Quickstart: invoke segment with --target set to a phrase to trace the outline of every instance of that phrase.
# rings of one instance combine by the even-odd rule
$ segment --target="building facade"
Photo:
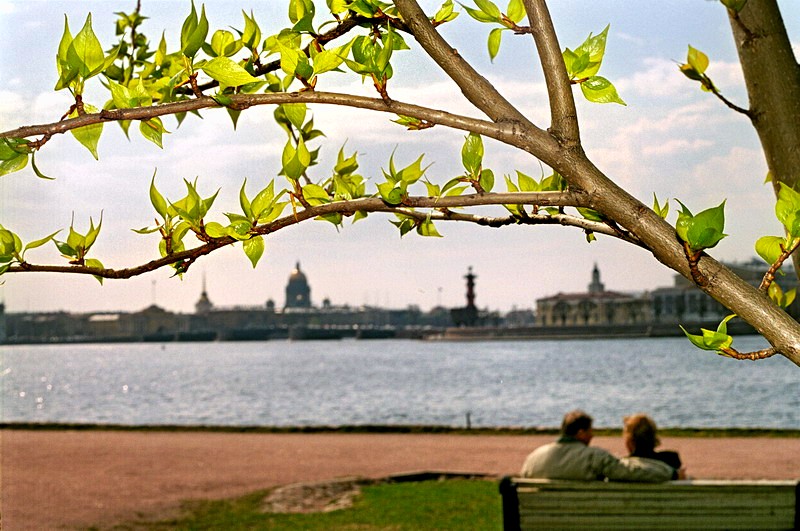
[[[628,294],[607,290],[601,281],[599,267],[595,264],[587,291],[574,293],[560,293],[536,300],[537,326],[593,326],[628,325],[646,323],[652,320],[651,300],[648,294]]]

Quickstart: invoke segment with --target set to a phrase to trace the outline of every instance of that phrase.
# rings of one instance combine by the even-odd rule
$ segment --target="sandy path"
[[[528,451],[554,438],[547,436],[451,435],[427,434],[257,434],[225,433],[1,430],[0,435],[2,478],[0,505],[3,530],[72,528],[117,523],[173,510],[185,499],[232,497],[276,485],[354,475],[376,477],[406,471],[427,470],[469,472],[502,475],[516,473]],[[800,438],[664,438],[663,447],[679,451],[691,476],[701,478],[759,478],[782,479],[800,478]],[[620,455],[623,450],[620,438],[597,437],[593,443]]]

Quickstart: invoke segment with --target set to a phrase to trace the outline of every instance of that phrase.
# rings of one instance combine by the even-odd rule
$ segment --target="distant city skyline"
[[[338,231],[325,222],[310,222],[268,236],[264,258],[254,271],[238,245],[199,260],[181,281],[165,270],[124,281],[105,281],[103,287],[92,277],[45,274],[4,275],[0,296],[8,311],[135,311],[154,303],[172,312],[191,313],[206,276],[210,300],[223,307],[282,301],[286,277],[299,259],[312,285],[313,300],[403,308],[409,305],[457,307],[464,304],[464,274],[471,265],[477,276],[477,306],[504,311],[533,307],[537,298],[576,287],[582,291],[596,261],[609,290],[633,292],[671,283],[672,273],[643,250],[602,236],[589,245],[580,231],[556,227],[514,227],[491,229],[450,223],[437,226],[445,238],[422,238],[411,234],[401,239],[385,216],[374,215]],[[774,201],[770,187],[761,185],[766,169],[756,136],[745,118],[731,111],[677,72],[689,44],[709,54],[709,74],[729,99],[744,105],[747,101],[725,11],[716,1],[678,0],[671,2],[550,2],[562,49],[572,47],[611,23],[603,73],[614,82],[628,106],[577,104],[586,151],[598,166],[645,203],[670,200],[673,223],[677,197],[695,212],[727,200],[727,237],[711,254],[725,261],[749,261],[758,236],[781,233],[772,213]],[[92,254],[109,267],[123,267],[157,258],[157,236],[139,236],[130,231],[153,223],[147,188],[155,170],[157,186],[171,199],[184,194],[182,179],[197,179],[202,194],[209,195],[221,187],[212,218],[238,209],[238,192],[245,177],[252,188],[276,176],[284,136],[271,120],[272,108],[244,112],[234,134],[226,112],[204,111],[202,121],[190,116],[179,129],[170,118],[162,151],[132,134],[130,143],[114,124],[106,124],[97,161],[69,135],[52,139],[36,158],[38,166],[56,181],[38,180],[29,169],[0,178],[0,222],[29,242],[68,226],[73,215],[79,231],[103,216],[103,230]],[[94,28],[106,48],[114,42],[114,11],[132,11],[135,1],[47,1],[0,0],[0,130],[58,119],[70,105],[69,94],[51,91],[56,79],[55,56],[66,13],[74,33],[91,10]],[[313,178],[325,178],[340,147],[359,153],[360,169],[372,191],[393,149],[398,163],[408,163],[424,152],[430,180],[440,184],[461,173],[459,152],[465,134],[438,128],[409,134],[384,116],[313,106],[314,122],[327,134]],[[491,65],[485,46],[489,28],[462,16],[441,28],[443,35],[536,123],[547,126],[546,96],[530,38],[505,36],[499,55]],[[474,115],[454,87],[431,62],[399,54],[391,89],[393,98]],[[266,36],[277,31],[285,17],[284,2],[208,1],[206,11],[213,29],[242,25],[241,9],[252,9]],[[143,1],[146,34],[155,42],[165,29],[172,46],[190,6],[189,1]],[[537,161],[487,140],[485,162],[499,178],[518,169],[536,177],[542,170]],[[800,2],[779,1],[796,53],[800,48]],[[345,90],[371,95],[370,86],[342,76],[320,81],[322,90]],[[54,246],[30,251],[29,259],[44,263],[63,263]],[[99,107],[109,97],[91,83],[86,99]],[[432,12],[439,3],[425,0],[423,7]]]

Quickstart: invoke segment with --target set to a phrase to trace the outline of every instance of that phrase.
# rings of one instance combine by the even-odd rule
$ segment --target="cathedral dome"
[[[306,276],[301,269],[298,261],[295,268],[290,275],[286,287],[286,299],[285,308],[311,308],[310,289]]]
[[[288,282],[291,283],[307,283],[306,275],[300,270],[300,266],[299,261],[296,265],[295,269],[293,269],[289,277]]]

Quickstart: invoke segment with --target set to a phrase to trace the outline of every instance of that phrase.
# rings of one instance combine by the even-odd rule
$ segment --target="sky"
[[[128,280],[98,282],[90,277],[39,273],[5,275],[0,294],[7,311],[136,311],[154,304],[175,312],[192,312],[205,282],[210,300],[218,307],[259,306],[270,300],[282,307],[287,278],[298,261],[308,278],[313,303],[407,307],[464,306],[467,268],[477,274],[477,306],[502,311],[535,307],[535,299],[561,292],[585,291],[596,263],[608,290],[638,292],[672,284],[673,273],[643,250],[603,236],[589,245],[579,230],[561,227],[514,227],[494,229],[454,223],[437,225],[444,238],[401,237],[386,216],[376,215],[338,229],[326,222],[307,222],[269,236],[261,263],[254,270],[238,244],[199,260],[181,280],[166,269]],[[557,1],[549,3],[561,46],[573,48],[611,24],[602,74],[613,82],[628,106],[588,104],[576,93],[584,149],[599,168],[648,206],[654,195],[671,201],[670,221],[674,223],[678,198],[695,212],[726,201],[727,237],[710,254],[725,261],[746,261],[755,256],[753,245],[759,236],[780,233],[770,187],[762,184],[767,171],[755,132],[743,116],[731,111],[677,71],[690,43],[710,56],[709,75],[728,98],[745,107],[747,101],[725,10],[711,0]],[[223,212],[238,212],[238,191],[246,177],[250,194],[278,175],[285,135],[271,119],[273,108],[261,107],[244,112],[235,131],[224,110],[206,111],[180,125],[167,118],[163,151],[132,133],[130,142],[114,123],[105,126],[97,161],[68,134],[53,138],[37,156],[37,165],[55,181],[40,180],[28,169],[0,178],[0,223],[29,242],[61,229],[64,239],[72,218],[79,233],[103,215],[103,229],[91,255],[110,267],[129,267],[158,257],[158,235],[142,236],[131,231],[154,223],[147,188],[155,171],[158,188],[171,200],[185,195],[183,180],[197,180],[202,196],[221,190],[209,219],[224,222]],[[57,120],[72,103],[68,91],[53,92],[57,77],[55,57],[66,14],[74,35],[89,13],[104,49],[114,44],[114,11],[132,11],[136,1],[0,0],[0,130]],[[326,134],[314,178],[325,179],[340,148],[359,153],[360,169],[373,192],[393,150],[398,165],[408,164],[424,152],[430,181],[442,183],[461,173],[460,152],[465,133],[438,127],[412,134],[390,121],[391,116],[330,107],[312,107],[316,126]],[[547,127],[547,96],[531,37],[505,35],[499,56],[491,63],[485,46],[489,28],[463,15],[440,29],[445,38],[510,100],[542,127]],[[433,62],[408,38],[412,50],[398,56],[389,90],[394,99],[480,117]],[[278,32],[286,22],[284,1],[207,1],[206,9],[212,30],[243,26],[241,10],[252,11],[265,36]],[[144,31],[155,45],[165,31],[172,52],[191,2],[143,0]],[[502,176],[519,170],[538,177],[546,170],[532,157],[487,139],[484,166],[493,169],[502,187]],[[317,89],[375,95],[358,77],[336,74],[322,78]],[[779,1],[797,55],[800,51],[800,2]],[[26,258],[35,263],[63,264],[53,245],[30,251]],[[109,97],[95,77],[84,99],[100,108]],[[424,0],[423,7],[431,14],[438,4]]]

